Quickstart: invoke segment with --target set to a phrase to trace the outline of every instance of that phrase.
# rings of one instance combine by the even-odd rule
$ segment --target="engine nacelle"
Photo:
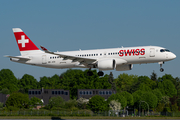
[[[104,60],[99,60],[97,64],[98,69],[101,70],[114,70],[116,67],[116,63],[114,59],[106,59]]]
[[[117,65],[116,67],[116,71],[121,71],[132,70],[133,66],[133,64],[129,64],[125,65]]]

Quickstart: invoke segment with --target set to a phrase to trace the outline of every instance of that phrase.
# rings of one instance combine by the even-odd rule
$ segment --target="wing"
[[[42,50],[46,52],[47,53],[60,56],[62,58],[64,59],[62,60],[68,60],[68,59],[73,61],[71,62],[80,62],[78,63],[83,64],[87,66],[87,65],[91,65],[96,63],[97,61],[97,59],[87,58],[75,56],[68,55],[57,53],[59,52],[52,52],[46,49],[45,47],[41,46],[40,46]]]
[[[6,56],[4,57],[14,58],[22,60],[30,60],[30,58],[19,56]]]

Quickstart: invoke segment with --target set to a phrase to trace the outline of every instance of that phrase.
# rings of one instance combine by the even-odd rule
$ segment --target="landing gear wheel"
[[[162,68],[160,68],[160,71],[163,72],[165,70]]]
[[[98,76],[103,76],[105,74],[101,71],[99,71],[98,74]]]
[[[92,76],[93,74],[94,73],[90,70],[87,72],[87,76]]]

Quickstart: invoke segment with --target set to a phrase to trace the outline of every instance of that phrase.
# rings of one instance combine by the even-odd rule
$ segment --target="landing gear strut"
[[[161,67],[163,66],[161,65],[165,63],[163,62],[158,63],[160,64],[160,72],[163,72],[165,70]]]
[[[101,71],[99,71],[98,74],[98,76],[103,76],[105,74]]]

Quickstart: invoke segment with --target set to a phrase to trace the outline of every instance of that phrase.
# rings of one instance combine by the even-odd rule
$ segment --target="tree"
[[[158,86],[157,85],[156,81],[151,80],[148,76],[139,76],[138,79],[138,83],[137,84],[139,85],[143,83],[144,84],[150,88],[150,89],[154,89]],[[138,86],[137,88],[139,88]]]
[[[0,92],[1,93],[6,94],[10,94],[10,93],[9,89],[5,88],[3,88]]]
[[[154,96],[155,94],[159,103],[162,98],[162,94],[160,90],[159,89],[156,89],[152,90],[152,94],[153,92]]]
[[[169,96],[163,96],[160,101],[162,103],[165,105],[171,104],[170,103]]]
[[[139,90],[151,92],[152,90],[149,86],[144,83],[140,83],[139,88]]]
[[[166,94],[167,96],[172,97],[175,95],[177,95],[177,91],[175,87],[171,81],[167,79],[166,80],[162,80],[164,81],[158,83],[158,87],[164,97]]]
[[[136,84],[138,81],[138,76],[136,75],[130,75],[123,73],[124,74],[120,74],[118,77],[118,78],[115,79],[116,84],[117,88],[118,93],[119,92],[126,91],[130,93],[132,93],[136,91],[136,86],[137,88]]]
[[[4,108],[3,107],[4,104],[0,102],[0,108]]]
[[[141,96],[141,97],[140,101],[144,101],[148,103],[150,109],[151,108],[155,108],[157,105],[157,99],[156,95],[155,95],[151,92],[144,92]],[[148,109],[148,107],[146,103],[142,102],[141,105],[142,108],[144,109]]]
[[[49,100],[48,105],[47,103],[46,108],[50,109],[48,110],[53,109],[59,109],[64,107],[65,103],[65,102],[62,97],[58,96],[54,97],[53,97],[50,99]]]
[[[108,80],[111,85],[113,90],[116,91],[116,86],[114,80],[114,78],[112,73],[111,71],[108,79]]]
[[[24,94],[17,92],[13,93],[8,97],[8,98],[6,102],[6,106],[9,108],[11,106],[18,108],[26,108],[28,106],[29,100],[29,96],[26,94]]]
[[[145,91],[138,90],[132,94],[134,102],[134,106],[137,108],[139,108],[140,100],[141,102],[141,97],[142,95]]]
[[[117,100],[114,100],[110,101],[109,107],[111,107],[109,108],[115,111],[117,111],[121,110],[121,102],[120,104]]]
[[[134,105],[133,96],[129,93],[127,91],[123,91],[123,92],[119,94],[123,95],[123,97],[125,97],[127,101],[127,106],[133,106]]]
[[[104,98],[98,95],[93,96],[91,99],[90,99],[88,104],[88,108],[95,112],[101,111],[105,111],[108,110],[108,105]]]
[[[103,77],[99,77],[96,70],[92,70],[93,74],[92,76],[87,76],[87,74],[88,70],[83,71],[81,70],[76,70],[76,69],[74,70],[70,69],[68,70],[64,73],[60,75],[60,78],[56,86],[58,86],[58,88],[61,88],[66,90],[70,90],[70,96],[72,99],[76,99],[77,97],[77,89],[109,89],[111,88],[111,84],[108,81],[108,75],[106,75]]]
[[[73,110],[78,108],[76,108],[77,106],[77,102],[74,98],[74,100],[70,100],[65,102],[65,108]]]
[[[34,107],[38,106],[36,105],[41,105],[42,107],[43,103],[41,100],[41,99],[38,98],[34,96],[34,97],[31,98],[29,102],[29,104],[33,106]]]
[[[122,95],[118,93],[114,94],[112,94],[107,100],[108,105],[110,102],[110,101],[115,100],[116,100],[121,103],[121,105],[124,109],[127,105],[127,101],[126,98]]]
[[[157,107],[156,110],[158,112],[162,112],[163,111],[165,106],[164,103],[159,102]]]
[[[151,77],[150,75],[151,79],[151,80],[156,81],[157,81],[157,75],[153,70]]]
[[[18,82],[12,71],[8,69],[2,69],[0,72],[0,84],[1,88],[0,86],[1,89],[6,88],[7,88],[10,92],[11,93],[18,90]]]
[[[40,82],[39,80],[38,84],[39,82],[38,87],[40,90],[43,86],[44,89],[50,89],[51,88],[51,84],[48,77],[44,76],[45,77],[40,77]]]
[[[25,91],[25,93],[28,93],[28,90],[31,89],[37,89],[38,83],[36,79],[32,76],[27,74],[25,74],[20,80],[18,84],[19,84],[19,88],[23,88]]]
[[[89,100],[81,97],[81,99],[80,97],[77,101],[77,106],[82,109],[86,109],[86,106],[89,102]]]

